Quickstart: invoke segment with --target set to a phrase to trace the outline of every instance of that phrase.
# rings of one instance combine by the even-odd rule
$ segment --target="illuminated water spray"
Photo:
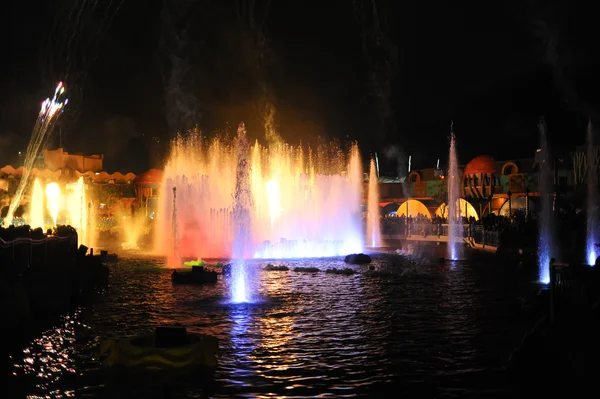
[[[266,183],[266,187],[267,199],[269,208],[269,212],[271,223],[271,227],[274,227],[276,221],[279,217],[281,213],[281,203],[280,188],[277,180],[271,180]]]
[[[250,276],[245,263],[245,257],[250,254],[251,244],[251,221],[250,214],[252,202],[249,155],[249,148],[246,136],[245,126],[242,122],[238,129],[235,145],[237,161],[233,211],[234,221],[234,231],[233,254],[234,262],[232,270],[231,300],[235,303],[248,302],[251,300],[250,291]]]
[[[456,147],[456,137],[451,126],[450,146],[449,153],[448,188],[448,258],[451,260],[457,260],[459,257],[459,248],[463,243],[462,241],[464,236],[463,231],[463,225],[460,212],[460,172],[458,166],[458,159]]]
[[[379,193],[377,170],[375,162],[372,158],[370,165],[370,170],[368,188],[367,224],[367,236],[368,244],[372,247],[381,247],[382,243],[380,224]]]
[[[60,189],[57,183],[49,183],[46,187],[46,193],[47,207],[50,214],[52,218],[54,228],[57,225],[58,214],[60,205],[59,201],[61,193],[60,194]]]
[[[553,181],[552,164],[547,140],[544,120],[542,119],[539,124],[540,148],[537,153],[539,173],[540,210],[539,225],[538,252],[539,281],[545,284],[550,282],[549,267],[550,259],[554,256],[553,252],[554,246],[554,210]]]
[[[56,88],[52,99],[48,98],[42,104],[41,109],[33,129],[31,137],[26,152],[23,171],[18,187],[14,196],[11,200],[6,218],[4,220],[4,224],[8,225],[12,224],[15,211],[20,204],[24,193],[28,185],[31,172],[34,162],[38,155],[41,146],[46,136],[52,129],[54,123],[68,102],[68,99],[60,100],[64,97],[65,87],[61,81]]]
[[[181,257],[179,247],[180,249],[179,234],[178,224],[177,207],[177,194],[176,187],[172,187],[173,197],[172,215],[171,224],[171,239],[173,251],[172,262],[171,267],[176,268],[180,266],[180,261]]]
[[[589,265],[595,265],[597,254],[596,244],[598,243],[597,236],[598,208],[599,204],[598,191],[598,160],[597,153],[594,141],[594,137],[592,125],[590,119],[587,129],[587,152],[586,156],[587,164],[587,219],[586,244],[586,260]]]
[[[64,216],[63,223],[68,224],[75,228],[78,234],[79,243],[92,248],[92,233],[89,221],[91,218],[89,214],[89,208],[87,204],[83,177],[79,177],[77,181],[66,185],[67,191],[62,198],[62,209],[58,212]]]
[[[34,181],[29,210],[29,224],[32,228],[36,228],[41,227],[42,229],[45,227],[44,214],[44,192],[40,181],[36,178]]]
[[[173,208],[177,208],[180,249],[182,257],[229,258],[234,255],[234,241],[240,217],[239,190],[243,188],[249,197],[242,200],[253,203],[248,210],[253,229],[246,233],[245,256],[251,258],[287,258],[337,256],[360,252],[364,249],[365,234],[361,221],[362,184],[362,168],[358,148],[355,144],[346,154],[336,143],[324,143],[314,149],[289,145],[279,141],[264,147],[256,143],[251,146],[244,133],[233,141],[218,136],[207,141],[197,129],[183,136],[179,135],[171,144],[171,150],[164,171],[155,237],[156,253],[171,257],[173,250],[171,235]],[[240,181],[240,161],[247,167],[247,180]],[[177,189],[176,204],[171,194],[175,185]]]

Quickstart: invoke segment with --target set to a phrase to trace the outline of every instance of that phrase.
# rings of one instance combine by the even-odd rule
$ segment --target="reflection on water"
[[[264,271],[262,262],[251,264],[259,280],[259,301],[252,304],[227,304],[228,292],[227,282],[201,286],[175,286],[171,284],[169,270],[162,269],[162,259],[140,257],[125,259],[112,267],[110,286],[91,307],[80,309],[64,317],[62,321],[35,340],[21,353],[13,356],[14,381],[28,397],[161,397],[165,382],[148,381],[125,388],[114,382],[100,366],[96,353],[99,339],[144,333],[159,325],[180,323],[192,331],[219,337],[221,354],[217,371],[209,388],[200,380],[179,386],[177,393],[187,397],[208,396],[222,398],[235,396],[262,397],[369,396],[392,389],[406,397],[463,397],[473,395],[505,397],[507,393],[502,366],[528,324],[515,310],[511,303],[528,288],[516,267],[486,263],[464,262],[452,265],[426,261],[422,254],[407,257],[394,254],[383,254],[374,257],[374,264],[381,274],[369,273],[367,266],[350,266],[359,273],[352,275],[325,274],[325,269],[349,267],[338,259],[285,261],[290,271]],[[320,272],[294,272],[295,267],[319,267]]]

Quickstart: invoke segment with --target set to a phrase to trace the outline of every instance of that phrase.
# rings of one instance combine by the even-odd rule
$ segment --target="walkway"
[[[436,235],[428,235],[424,236],[418,235],[411,235],[407,237],[405,234],[383,234],[382,237],[385,240],[402,240],[410,242],[424,242],[447,243],[449,240],[447,235],[438,236]],[[497,252],[497,246],[486,244],[478,243],[465,237],[463,240],[469,247],[478,250],[495,253]],[[460,242],[461,240],[456,241]]]

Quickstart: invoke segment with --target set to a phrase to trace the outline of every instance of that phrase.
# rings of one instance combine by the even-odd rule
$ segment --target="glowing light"
[[[46,187],[46,195],[48,211],[50,212],[53,222],[53,226],[57,226],[57,221],[59,209],[59,205],[60,189],[57,183],[49,183]]]
[[[587,262],[588,265],[595,266],[596,260],[598,257],[595,247],[595,240],[591,240],[593,241],[588,241],[587,246],[587,254],[586,258]]]

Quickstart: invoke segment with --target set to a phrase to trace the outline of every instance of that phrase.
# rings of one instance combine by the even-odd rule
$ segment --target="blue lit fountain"
[[[236,176],[233,207],[234,229],[232,278],[231,293],[231,302],[236,303],[251,302],[250,274],[245,262],[245,258],[250,255],[251,245],[251,221],[250,212],[252,205],[251,180],[251,170],[248,158],[249,154],[249,147],[246,135],[245,124],[241,123],[238,128],[235,146],[237,161]]]
[[[449,260],[459,260],[459,249],[463,243],[463,226],[460,213],[460,172],[458,166],[458,160],[456,148],[456,138],[453,129],[451,129],[449,157],[448,184],[448,256]]]
[[[597,168],[598,168],[594,136],[591,121],[589,121],[587,129],[587,152],[586,156],[587,164],[587,205],[586,260],[589,265],[595,265],[596,259],[598,255],[596,250],[597,236],[597,230],[598,208],[599,203],[598,194],[598,179]]]
[[[537,160],[539,169],[538,186],[540,194],[540,214],[538,219],[539,223],[538,255],[539,277],[540,282],[546,284],[550,282],[549,267],[550,259],[555,256],[554,251],[554,199],[552,164],[546,133],[545,123],[542,117],[539,124],[540,146],[537,153]]]

